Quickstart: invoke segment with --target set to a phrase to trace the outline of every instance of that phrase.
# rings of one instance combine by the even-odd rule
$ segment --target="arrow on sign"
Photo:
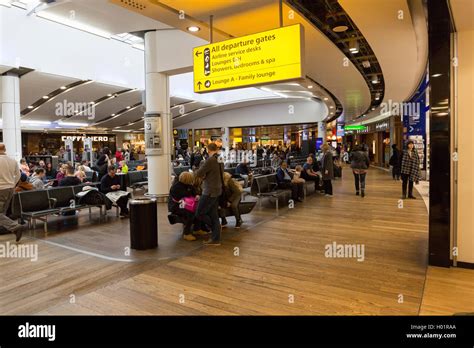
[[[195,55],[197,56],[195,57],[199,57],[200,54],[202,54],[202,52],[196,51]]]
[[[200,81],[197,83],[197,84],[200,91],[202,83]]]
[[[409,132],[413,132],[414,128],[413,126],[409,126],[410,128],[409,127]]]

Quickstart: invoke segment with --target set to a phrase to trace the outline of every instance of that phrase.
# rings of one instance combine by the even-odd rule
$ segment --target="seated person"
[[[295,168],[293,175],[292,182],[297,183],[305,183],[305,179],[302,178],[302,173],[303,169],[301,165],[297,165]]]
[[[225,172],[223,177],[224,185],[224,190],[226,194],[227,202],[225,202],[226,208],[230,208],[235,216],[236,222],[235,228],[240,228],[243,222],[240,213],[239,208],[239,204],[241,200],[241,192],[242,194],[241,186],[232,178],[231,174]],[[225,209],[220,209],[221,225],[223,227],[227,226],[227,222],[225,214]]]
[[[314,165],[314,161],[312,157],[311,156],[307,158],[307,162],[303,165],[302,178],[307,181],[314,181],[315,185],[315,191],[317,191],[319,187],[320,179],[318,172],[314,171],[315,166]]]
[[[26,161],[25,159],[21,159],[20,162],[20,170],[28,176],[30,175],[30,170],[29,166]]]
[[[80,183],[87,181],[86,178],[87,178],[84,167],[81,165],[77,165],[76,168],[74,175],[82,182]]]
[[[58,182],[60,182],[66,175],[66,164],[64,164],[59,166],[59,170],[57,171],[56,180]]]
[[[194,177],[192,173],[188,172],[182,172],[179,176],[179,180],[174,180],[174,182],[170,189],[170,193],[168,199],[168,211],[173,214],[180,216],[183,221],[183,239],[189,241],[193,241],[197,239],[193,234],[192,227],[194,222],[194,234],[199,235],[204,234],[199,230],[199,226],[195,220],[195,208],[197,207],[197,201],[200,197],[196,194],[196,190],[194,186]],[[196,203],[192,203],[194,199]]]
[[[129,217],[128,202],[128,193],[121,190],[121,182],[120,177],[116,175],[116,170],[114,165],[109,165],[107,174],[103,176],[101,180],[100,191],[105,194],[107,199],[112,202],[117,204],[120,209],[120,217]]]
[[[51,162],[48,162],[46,165],[46,178],[49,180],[55,179],[57,175],[57,172],[55,168],[54,169]]]
[[[304,183],[292,183],[292,177],[287,167],[287,162],[283,161],[277,171],[277,177],[278,187],[281,189],[291,189],[292,193],[292,200],[298,202],[302,202],[304,194]]]
[[[85,160],[81,162],[81,166],[82,166],[85,172],[90,172],[94,171],[90,168],[89,161]]]
[[[33,185],[29,182],[28,181],[28,177],[23,171],[21,174],[20,180],[17,184],[15,188],[15,192],[20,192],[24,191],[33,190],[34,189]]]
[[[244,179],[244,184],[243,188],[248,187],[249,181],[251,181],[252,177],[252,173],[247,164],[246,160],[245,160],[242,162],[236,167],[235,172],[237,175],[241,175],[239,176]]]
[[[64,178],[59,181],[59,186],[74,186],[79,185],[83,182],[76,176],[75,177],[74,168],[70,165],[65,165],[65,169],[66,175]]]
[[[129,169],[126,162],[124,161],[119,162],[120,166],[121,173],[127,174],[129,171]]]
[[[45,180],[45,170],[42,168],[38,167],[34,172],[29,181],[30,183],[33,187],[33,189],[44,189],[45,187],[44,178]]]

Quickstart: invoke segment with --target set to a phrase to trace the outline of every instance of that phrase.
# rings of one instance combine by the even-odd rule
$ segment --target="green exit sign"
[[[345,131],[354,131],[358,130],[363,131],[366,129],[366,126],[362,125],[346,125],[344,128]]]

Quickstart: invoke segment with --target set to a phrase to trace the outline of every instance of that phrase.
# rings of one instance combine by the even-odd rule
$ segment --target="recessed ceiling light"
[[[355,54],[359,52],[359,41],[358,43],[357,39],[352,39],[349,43],[349,51],[353,54]]]
[[[438,74],[440,73],[431,75],[431,77],[435,78],[438,77],[442,76],[442,74]]]
[[[197,32],[201,29],[199,27],[195,26],[191,26],[187,28],[188,31],[193,32]]]
[[[329,98],[325,97],[324,100],[327,101],[328,99]]]
[[[41,98],[45,99],[49,99],[49,96],[46,95]]]
[[[131,107],[132,106],[127,106],[126,109],[130,109]]]
[[[117,114],[114,113],[112,114],[111,115],[111,116],[115,116]]]
[[[29,108],[27,109],[33,109],[35,107],[31,105],[27,107]]]
[[[332,28],[333,31],[337,33],[339,33],[347,31],[349,28],[348,26],[342,23],[336,23]]]
[[[330,106],[331,109],[335,108],[333,107],[335,106]]]
[[[375,110],[377,108],[373,107],[372,106],[371,110]]]
[[[67,87],[65,86],[61,86],[60,89],[63,90],[67,89]]]
[[[113,95],[111,94],[107,94],[108,97],[111,97]]]
[[[308,85],[308,88],[311,89],[314,87],[312,85]]]

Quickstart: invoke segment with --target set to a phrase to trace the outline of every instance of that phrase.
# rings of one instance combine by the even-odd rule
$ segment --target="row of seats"
[[[279,197],[290,194],[291,196],[291,190],[278,188],[277,174],[271,174],[256,176],[253,181],[250,191],[250,194],[259,198],[268,197],[275,198],[276,211],[278,215],[279,209]],[[304,193],[306,197],[307,191],[307,186],[310,185],[314,186],[314,181],[306,181],[304,185]]]
[[[28,221],[28,227],[36,228],[36,220],[44,221],[44,231],[47,232],[47,228],[48,216],[73,212],[77,210],[89,209],[89,216],[91,216],[91,208],[99,208],[100,212],[100,219],[105,213],[105,208],[101,205],[94,205],[76,204],[76,194],[82,191],[84,185],[77,186],[72,186],[53,188],[41,190],[33,190],[16,193],[14,194],[9,214],[12,219],[20,219]],[[93,184],[88,186],[97,186]]]

